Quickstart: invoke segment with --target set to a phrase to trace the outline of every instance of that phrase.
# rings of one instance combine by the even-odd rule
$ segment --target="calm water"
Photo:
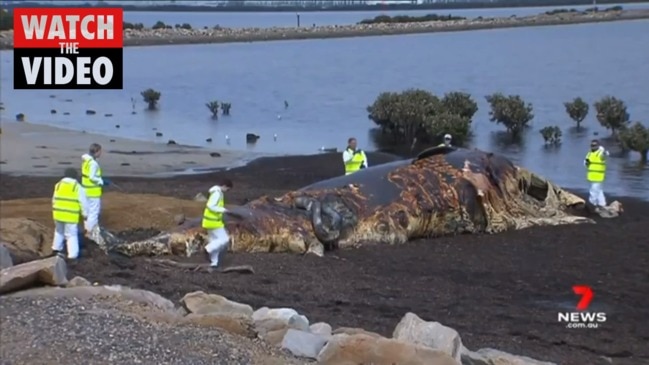
[[[125,21],[133,23],[141,23],[150,26],[161,20],[168,24],[177,24],[188,23],[195,27],[213,26],[218,24],[223,27],[255,27],[296,26],[296,14],[287,12],[267,13],[253,13],[249,12],[235,13],[215,13],[173,12],[125,12]],[[535,15],[549,10],[563,8],[585,9],[592,6],[567,6],[565,7],[539,7],[517,8],[482,9],[440,10],[400,11],[369,11],[347,12],[310,12],[300,13],[301,24],[305,26],[314,24],[319,25],[335,25],[354,24],[364,19],[373,18],[381,14],[419,16],[432,13],[443,14],[450,14],[469,18],[484,17],[507,17],[512,15],[521,16]],[[626,9],[649,9],[649,2],[636,4],[620,4]],[[598,6],[602,8],[610,7],[616,4]]]
[[[462,89],[474,95],[480,108],[474,120],[475,137],[472,146],[505,154],[517,162],[570,187],[584,187],[583,158],[592,134],[609,135],[596,121],[592,111],[585,122],[586,132],[575,133],[562,105],[564,101],[580,96],[591,102],[607,94],[615,95],[626,101],[633,119],[649,121],[649,21],[624,22],[415,35],[279,42],[126,48],[124,52],[125,70],[125,88],[121,91],[13,91],[12,51],[1,52],[1,95],[9,117],[24,111],[30,121],[155,141],[153,127],[165,133],[162,143],[170,137],[183,144],[208,145],[204,141],[208,136],[214,139],[213,147],[237,149],[253,148],[257,152],[295,154],[316,153],[321,146],[344,148],[348,136],[356,136],[362,148],[373,149],[369,131],[374,125],[367,118],[365,108],[381,91],[420,87],[440,93]],[[488,121],[488,106],[483,96],[496,91],[521,95],[533,104],[536,116],[522,146],[510,146],[503,140],[500,127]],[[638,154],[611,160],[607,191],[649,198],[649,167],[638,168]],[[545,149],[538,130],[547,125],[560,125],[564,132],[564,142],[558,149]],[[149,87],[162,91],[160,111],[144,113],[138,92]],[[211,99],[227,100],[233,103],[232,116],[213,121],[204,103]],[[262,136],[255,147],[246,147],[245,136],[248,131]],[[131,97],[138,98],[137,115],[131,115]],[[85,109],[97,109],[97,115],[85,116]],[[225,135],[231,136],[231,146],[225,143]],[[284,99],[290,103],[289,109],[284,109]],[[112,113],[115,117],[105,118],[103,113]],[[59,110],[58,114],[50,115],[50,109]]]

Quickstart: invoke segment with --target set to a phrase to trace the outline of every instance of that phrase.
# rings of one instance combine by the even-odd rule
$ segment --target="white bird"
[[[273,137],[274,137],[274,141],[278,140],[277,139],[277,134],[275,133]]]
[[[277,117],[278,121],[279,120],[282,118],[280,114],[278,114]]]
[[[230,138],[229,135],[227,135],[225,136],[226,142],[229,146],[230,142]]]

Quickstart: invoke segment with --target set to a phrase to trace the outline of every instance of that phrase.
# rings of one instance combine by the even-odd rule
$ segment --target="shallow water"
[[[6,108],[5,118],[24,111],[28,120],[87,131],[164,142],[171,138],[179,143],[240,150],[247,149],[269,154],[315,154],[322,146],[343,148],[348,136],[357,136],[361,148],[374,149],[369,131],[374,125],[367,118],[365,107],[382,91],[419,87],[441,93],[453,90],[469,91],[481,107],[474,119],[474,137],[471,146],[505,154],[513,160],[567,187],[586,188],[583,160],[590,139],[597,133],[600,138],[610,135],[595,120],[592,102],[610,93],[626,101],[633,120],[649,121],[649,20],[608,23],[379,37],[209,45],[129,47],[124,50],[125,90],[107,91],[35,91],[13,90],[13,56],[11,51],[0,52],[1,82],[0,94]],[[535,119],[522,144],[508,144],[501,127],[488,121],[488,106],[483,96],[496,91],[520,95],[534,105]],[[613,149],[605,192],[649,198],[649,167],[638,165],[639,155],[619,156]],[[574,131],[561,103],[579,95],[592,104],[582,132]],[[538,130],[547,125],[561,125],[564,135],[562,146],[545,149]],[[205,104],[213,98],[233,102],[232,115],[213,121]],[[138,92],[149,87],[161,90],[160,111],[146,113]],[[262,136],[254,146],[245,144],[245,133],[255,133]],[[131,97],[137,98],[136,115],[131,115]],[[96,109],[97,115],[85,116],[85,109]],[[155,137],[155,129],[164,133],[164,137]],[[213,137],[214,143],[204,142],[207,137]]]
[[[195,27],[212,27],[218,24],[223,27],[258,27],[263,28],[281,26],[296,26],[297,22],[296,14],[291,12],[259,13],[248,12],[234,13],[225,13],[221,12],[209,13],[175,12],[125,12],[124,17],[125,21],[133,23],[141,23],[150,26],[161,20],[167,24],[177,24],[188,23]],[[539,7],[513,8],[471,9],[397,11],[365,11],[343,12],[305,12],[300,14],[300,21],[302,26],[310,26],[314,24],[319,26],[332,25],[341,25],[354,24],[362,20],[372,18],[382,14],[420,16],[433,13],[441,15],[446,15],[450,14],[469,18],[484,17],[507,17],[512,15],[521,16],[533,15],[556,9],[575,9],[582,10],[593,6]],[[649,9],[649,3],[619,4],[625,9]],[[615,6],[617,4],[608,4],[598,6],[604,8]]]

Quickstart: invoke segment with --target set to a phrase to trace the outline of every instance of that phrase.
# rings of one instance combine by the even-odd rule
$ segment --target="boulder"
[[[201,314],[241,315],[251,317],[253,313],[253,310],[251,306],[232,301],[222,296],[214,294],[210,294],[200,291],[196,291],[185,295],[181,300],[181,302],[190,313]]]
[[[296,357],[304,357],[314,359],[315,360],[327,341],[325,337],[320,335],[293,329],[288,329],[281,343],[281,348],[288,351]]]
[[[461,364],[442,351],[429,348],[396,340],[362,334],[348,335],[341,334],[332,336],[317,358],[319,365],[355,365],[359,364],[390,365],[396,364],[403,365],[459,365]]]
[[[4,244],[0,244],[0,270],[3,269],[13,266],[13,260],[9,251],[5,246]]]
[[[191,313],[181,319],[181,323],[194,325],[205,328],[218,328],[232,334],[238,335],[250,338],[254,338],[256,334],[250,316],[226,314],[199,314]]]
[[[309,332],[309,322],[307,318],[291,308],[275,308],[271,309],[267,307],[262,307],[253,313],[252,317],[256,327],[258,328],[258,332],[267,332],[285,327],[292,328]]]
[[[352,335],[360,334],[378,338],[384,337],[377,333],[369,331],[367,331],[361,328],[344,327],[340,327],[338,328],[332,332],[333,335],[337,335],[341,334]]]
[[[28,261],[50,255],[52,251],[53,228],[30,219],[22,218],[2,218],[0,221],[0,240],[12,254],[16,261],[21,262]]]
[[[317,322],[319,323],[312,324],[310,327],[310,332],[316,334],[323,336],[328,339],[332,334],[332,327],[328,323],[322,322]]]
[[[104,298],[117,298],[125,302],[135,303],[146,306],[149,313],[156,312],[165,314],[171,317],[177,316],[177,310],[173,302],[155,293],[149,291],[131,288],[119,285],[104,286],[96,285],[91,286],[81,286],[61,288],[39,288],[12,294],[12,296],[23,297],[36,297],[40,296],[47,297],[71,297],[81,299],[85,299],[96,296],[100,296]]]
[[[461,365],[558,365],[554,363],[541,361],[527,357],[514,355],[501,351],[489,348],[481,349],[475,352],[464,349],[461,354],[462,361]]]
[[[459,362],[462,348],[462,344],[460,336],[458,332],[437,322],[429,322],[425,321],[413,313],[409,312],[403,317],[394,330],[392,337],[397,340],[424,346],[444,352]]]
[[[2,294],[18,290],[30,288],[36,286],[48,285],[57,286],[67,284],[67,269],[64,259],[57,257],[50,258],[33,261],[3,269],[0,273],[0,294]]]
[[[75,287],[92,286],[92,283],[91,283],[86,279],[80,276],[76,276],[70,280],[69,281],[66,286],[67,287]]]

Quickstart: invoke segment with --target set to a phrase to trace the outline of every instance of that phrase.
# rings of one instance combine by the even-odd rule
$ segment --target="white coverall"
[[[74,259],[78,258],[79,254],[78,224],[67,223],[55,221],[55,229],[52,249],[55,251],[62,252],[64,247],[64,240],[67,248],[67,258]],[[62,181],[67,182],[77,182],[78,186],[79,201],[81,208],[82,216],[88,216],[88,204],[85,192],[82,186],[75,179],[67,178],[63,178]],[[54,194],[52,198],[52,203],[54,203]]]
[[[606,207],[606,199],[603,191],[603,187],[601,182],[591,182],[589,193],[589,202],[596,207]],[[599,149],[603,160],[608,156],[609,156],[609,152],[602,146],[600,146]],[[584,165],[587,166],[585,159],[584,161]]]
[[[207,230],[208,236],[208,243],[205,248],[210,257],[211,265],[213,268],[218,266],[220,253],[226,249],[230,238],[226,229],[224,227],[216,229]],[[206,207],[213,212],[218,213],[223,213],[227,212],[227,209],[217,206],[217,204],[222,197],[223,193],[219,186],[214,186],[209,190],[210,196],[206,204]]]
[[[84,223],[85,231],[92,234],[94,228],[98,226],[98,221],[101,208],[101,198],[87,198],[88,206],[88,213],[87,218]],[[103,179],[99,176],[97,176],[97,172],[99,167],[98,163],[90,154],[85,154],[81,157],[84,161],[89,159],[93,160],[90,163],[90,168],[89,179],[95,183],[99,185],[103,186]]]

